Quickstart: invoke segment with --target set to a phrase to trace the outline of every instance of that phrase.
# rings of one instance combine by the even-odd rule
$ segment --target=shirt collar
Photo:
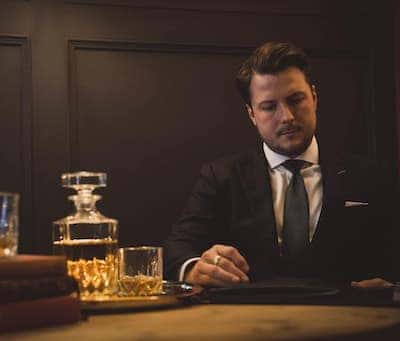
[[[306,150],[301,154],[293,159],[299,159],[308,162],[312,164],[319,164],[319,153],[318,144],[315,137],[314,135],[310,144]],[[285,155],[280,154],[275,152],[264,142],[263,147],[265,155],[271,169],[273,169],[277,167],[287,160],[292,158]]]

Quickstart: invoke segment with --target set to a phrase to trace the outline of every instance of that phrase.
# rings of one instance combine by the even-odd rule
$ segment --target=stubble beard
[[[313,134],[310,135],[312,136],[302,139],[302,141],[293,145],[292,144],[290,140],[287,142],[288,146],[287,147],[283,146],[280,146],[283,144],[272,145],[266,141],[264,139],[264,142],[268,145],[270,149],[279,154],[287,156],[292,158],[297,156],[301,154],[308,148],[311,143]]]

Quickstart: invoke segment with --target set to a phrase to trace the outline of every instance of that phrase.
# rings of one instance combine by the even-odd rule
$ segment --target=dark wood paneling
[[[298,1],[259,1],[243,2],[209,1],[205,2],[197,1],[187,1],[185,6],[199,8],[200,10],[189,10],[185,7],[175,9],[168,6],[177,2],[163,2],[164,6],[153,7],[149,6],[135,7],[136,1],[129,2],[129,6],[94,5],[69,4],[65,6],[66,26],[69,33],[74,39],[90,39],[131,40],[149,42],[177,42],[197,44],[235,45],[244,45],[255,46],[266,40],[290,40],[304,47],[314,47],[341,48],[359,46],[370,43],[368,35],[365,31],[366,26],[370,23],[371,18],[362,11],[350,11],[352,6],[348,6],[346,11],[342,11],[340,6],[329,5],[324,1],[312,1],[308,4],[302,2],[300,6]],[[281,14],[266,10],[277,6],[281,8]],[[224,10],[201,10],[204,7],[219,7]],[[321,3],[316,8],[313,3]],[[256,10],[249,11],[249,7]]]
[[[31,8],[31,2],[27,0],[2,0],[0,3],[0,34],[4,36],[9,35],[15,35],[26,36],[30,33],[32,28],[31,23],[32,23]]]
[[[60,175],[68,169],[69,152],[68,99],[68,45],[65,36],[68,23],[65,17],[65,10],[61,1],[45,0],[30,0],[32,21],[32,57],[34,129],[33,142],[34,146],[33,153],[33,186],[35,191],[34,202],[34,210],[35,214],[33,223],[35,227],[34,244],[34,251],[45,252],[51,252],[52,228],[52,222],[66,215],[72,210],[67,199],[68,192],[61,188]],[[79,10],[74,14],[79,16]]]
[[[333,144],[364,156],[387,162],[393,171],[387,175],[395,179],[396,159],[396,138],[394,100],[393,51],[393,1],[366,3],[361,4],[344,1],[304,0],[259,1],[219,0],[212,1],[156,0],[64,0],[0,1],[0,34],[30,37],[32,54],[30,58],[28,40],[20,39],[16,45],[0,44],[1,72],[5,75],[0,79],[1,107],[20,116],[1,115],[0,126],[20,127],[19,138],[8,129],[6,134],[13,142],[12,150],[0,155],[8,160],[3,172],[18,177],[17,183],[24,188],[34,187],[34,206],[23,210],[30,218],[24,221],[23,245],[32,251],[49,252],[51,243],[51,222],[72,210],[66,199],[68,192],[60,187],[61,172],[86,168],[109,172],[109,187],[101,191],[105,197],[101,207],[104,213],[121,220],[121,244],[144,243],[158,243],[168,233],[170,225],[180,210],[201,163],[224,153],[245,148],[253,143],[256,137],[233,85],[235,69],[250,48],[269,40],[289,40],[309,51],[312,58],[319,97],[319,128],[321,135]],[[29,73],[23,71],[19,78],[4,76],[28,68],[32,58],[33,110],[33,133],[30,129]]]
[[[367,5],[362,3],[354,3],[342,0],[338,0],[328,3],[324,0],[304,0],[300,2],[296,0],[286,0],[270,1],[248,0],[247,1],[237,0],[201,1],[173,0],[168,1],[160,0],[65,0],[66,3],[81,5],[96,6],[129,7],[135,8],[158,9],[195,11],[233,12],[248,13],[259,15],[271,14],[288,16],[297,15],[329,15],[333,12],[362,13],[368,12],[371,8],[371,4]]]
[[[0,134],[0,144],[1,148],[0,157],[1,172],[0,179],[0,191],[16,192],[21,194],[20,244],[22,251],[32,248],[32,232],[31,228],[32,210],[31,173],[32,175],[31,142],[31,77],[29,40],[25,37],[0,36],[0,77],[1,81],[0,92],[0,111],[1,115]]]
[[[396,127],[397,137],[397,149],[398,153],[397,157],[398,163],[398,175],[400,175],[400,133],[399,135],[400,127],[400,3],[397,1],[395,11],[395,31],[394,35],[395,53],[395,60],[396,90],[395,101],[397,117],[397,123]]]
[[[376,129],[372,82],[373,76],[372,72],[373,60],[367,52],[358,54],[346,52],[339,53],[332,51],[312,58],[312,63],[315,76],[318,99],[318,128],[319,138],[330,151],[347,151],[377,161],[376,144],[377,133]]]

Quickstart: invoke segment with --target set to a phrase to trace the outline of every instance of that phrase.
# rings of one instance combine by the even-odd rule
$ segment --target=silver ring
[[[213,264],[216,266],[218,266],[219,262],[220,262],[221,256],[217,254],[213,259]]]

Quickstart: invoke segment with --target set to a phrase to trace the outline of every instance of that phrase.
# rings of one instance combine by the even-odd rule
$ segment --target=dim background
[[[327,153],[331,147],[387,164],[387,177],[396,185],[398,168],[396,86],[400,80],[399,65],[400,27],[398,21],[400,10],[395,1],[353,2],[349,1],[285,0],[276,1],[202,0],[72,1],[17,0],[0,2],[0,191],[21,192],[20,252],[51,253],[52,221],[65,216],[74,209],[66,197],[73,192],[60,186],[60,175],[65,172],[83,170],[107,172],[108,187],[97,192],[104,197],[98,206],[102,213],[120,221],[120,245],[161,244],[182,209],[202,164],[222,155],[254,147],[258,140],[234,86],[234,77],[238,66],[253,48],[266,41],[290,41],[306,50],[311,57],[319,101],[318,111],[320,140],[325,142]],[[400,98],[397,86],[397,106]]]

